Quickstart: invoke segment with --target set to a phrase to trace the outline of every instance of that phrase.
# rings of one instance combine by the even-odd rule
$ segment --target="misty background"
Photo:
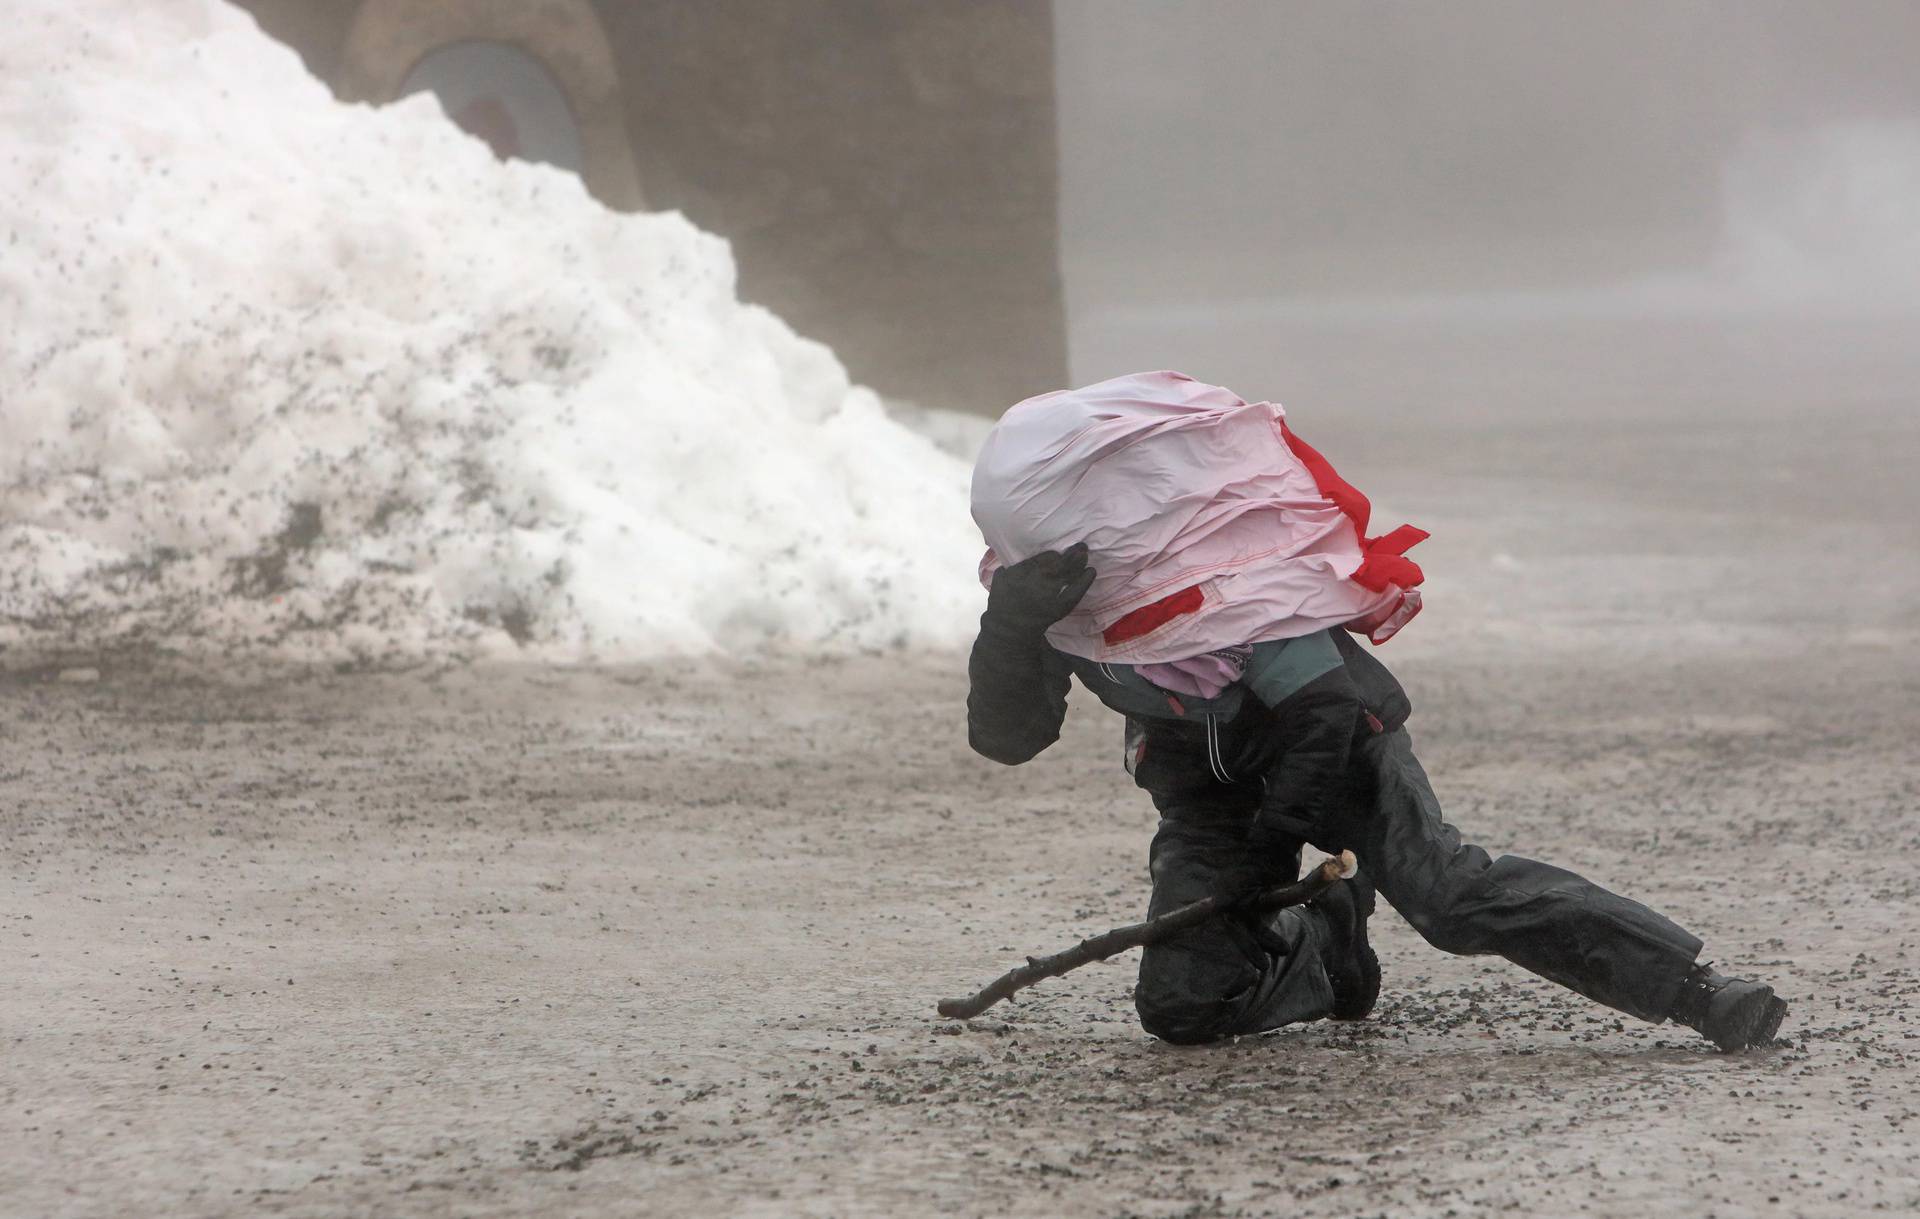
[[[1920,6],[1890,1],[1829,5],[1725,2],[1264,4],[1233,0],[1179,5],[1061,0],[1056,3],[1063,251],[1075,380],[1083,382],[1135,367],[1174,366],[1256,395],[1410,424],[1604,412],[1649,417],[1911,408],[1920,294]]]
[[[1901,644],[1920,623],[1920,532],[1911,466],[1920,449],[1920,6],[1903,3],[1551,3],[1155,4],[1057,0],[1062,252],[1074,380],[1083,383],[1135,368],[1169,367],[1286,405],[1296,427],[1375,497],[1381,528],[1409,519],[1435,530],[1422,550],[1434,612],[1401,650],[1484,631],[1537,647],[1546,621],[1611,633],[1628,649],[1682,640],[1706,648],[1753,629],[1794,653],[1834,641],[1889,650],[1888,663],[1912,669]]]

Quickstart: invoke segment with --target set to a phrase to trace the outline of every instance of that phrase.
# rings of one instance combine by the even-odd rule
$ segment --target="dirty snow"
[[[0,657],[138,643],[188,651],[375,662],[422,656],[508,654],[607,660],[776,643],[842,648],[953,642],[977,610],[964,464],[890,419],[828,351],[737,296],[729,247],[675,214],[617,215],[597,205],[572,176],[543,166],[499,163],[420,95],[382,110],[340,104],[243,13],[215,0],[29,0],[9,5],[9,35],[0,52],[0,448]]]

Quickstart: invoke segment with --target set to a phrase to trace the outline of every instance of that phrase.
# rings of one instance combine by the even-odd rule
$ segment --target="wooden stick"
[[[1113,957],[1129,949],[1156,943],[1231,909],[1266,911],[1304,903],[1319,895],[1341,877],[1353,875],[1357,865],[1351,851],[1342,851],[1338,857],[1327,857],[1307,875],[1290,884],[1237,896],[1216,896],[1198,900],[1157,917],[1104,932],[1048,957],[1029,957],[1026,964],[1008,972],[968,998],[946,999],[937,1005],[940,1016],[969,1020],[1003,999],[1046,978],[1060,976],[1083,965]]]

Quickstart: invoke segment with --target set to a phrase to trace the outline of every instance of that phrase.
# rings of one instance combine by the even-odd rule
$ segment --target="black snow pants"
[[[1314,845],[1330,850],[1352,849],[1380,895],[1434,947],[1457,955],[1494,954],[1610,1007],[1656,1023],[1666,1017],[1702,942],[1661,915],[1559,868],[1512,855],[1494,859],[1447,824],[1403,728],[1368,736],[1353,749],[1353,802],[1347,815],[1314,835]],[[1144,1029],[1167,1040],[1186,1043],[1267,1030],[1328,1015],[1333,1000],[1323,961],[1327,929],[1317,909],[1295,907],[1257,916],[1227,916],[1144,951],[1135,999]],[[1246,833],[1257,807],[1210,803],[1165,808],[1151,851],[1151,916],[1250,882]]]

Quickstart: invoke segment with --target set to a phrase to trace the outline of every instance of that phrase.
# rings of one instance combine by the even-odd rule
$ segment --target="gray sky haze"
[[[1442,416],[1545,409],[1545,391],[1579,403],[1675,391],[1663,411],[1698,401],[1800,400],[1799,381],[1837,401],[1886,403],[1920,372],[1905,337],[1920,314],[1920,9],[1908,3],[1515,3],[1146,3],[1058,0],[1063,246],[1078,380],[1163,363],[1264,396],[1330,393],[1357,409],[1405,416],[1416,394]]]

